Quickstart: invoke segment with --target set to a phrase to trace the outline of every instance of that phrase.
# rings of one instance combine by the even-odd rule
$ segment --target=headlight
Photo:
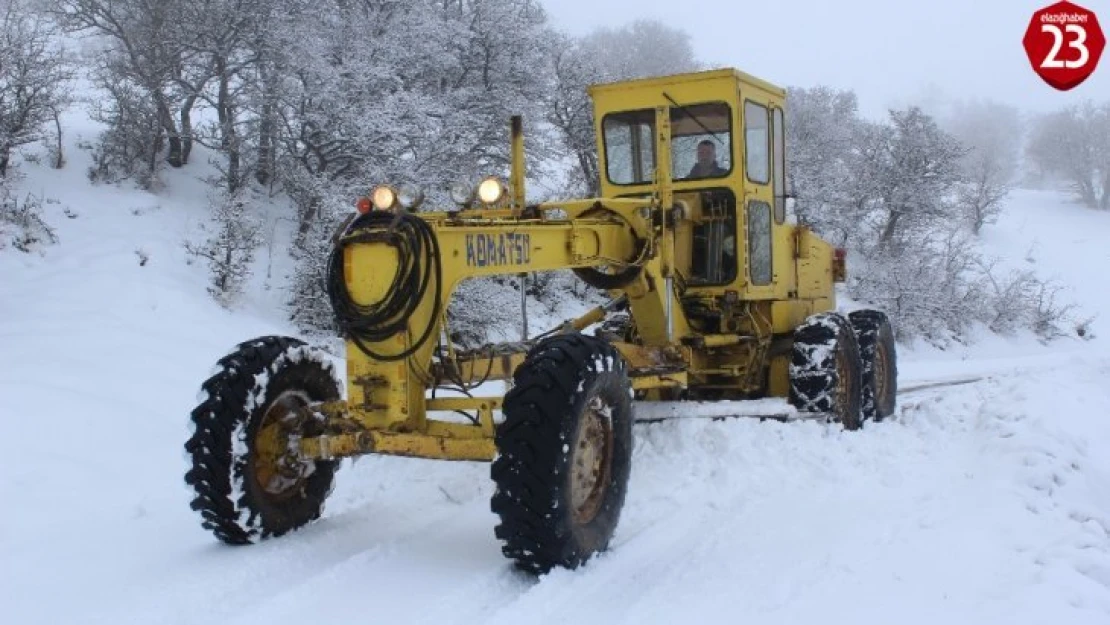
[[[414,184],[402,184],[397,193],[397,200],[401,206],[410,211],[415,211],[424,200],[424,195],[422,190]]]
[[[483,204],[490,205],[496,204],[504,195],[506,190],[504,185],[497,177],[490,177],[481,181],[477,189],[477,194],[478,198]]]
[[[469,183],[463,182],[455,182],[450,186],[449,191],[450,196],[453,202],[464,206],[470,204],[474,196],[474,189]]]
[[[391,210],[397,201],[397,194],[389,185],[379,185],[371,191],[370,197],[374,207],[378,210]]]

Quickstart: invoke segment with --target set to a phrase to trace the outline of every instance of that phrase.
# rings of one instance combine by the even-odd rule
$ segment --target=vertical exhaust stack
[[[522,116],[514,115],[511,119],[511,164],[510,183],[513,208],[517,211],[523,210],[525,205],[525,174],[523,129]]]
[[[524,147],[522,116],[514,114],[511,118],[511,162],[510,183],[513,209],[518,214],[525,208],[525,190]],[[522,341],[528,341],[527,284],[527,273],[520,273],[522,329]]]

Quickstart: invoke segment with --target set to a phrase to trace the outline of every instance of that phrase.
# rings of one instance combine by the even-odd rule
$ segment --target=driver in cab
[[[707,139],[700,142],[697,146],[697,160],[686,177],[687,178],[703,178],[723,176],[728,172],[717,163],[715,145],[711,140]]]

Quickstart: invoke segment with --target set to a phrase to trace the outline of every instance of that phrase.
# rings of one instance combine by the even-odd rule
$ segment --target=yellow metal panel
[[[491,438],[467,438],[381,431],[371,431],[330,436],[308,437],[301,439],[301,454],[307,458],[332,459],[368,453],[449,460],[491,461],[496,454],[496,445]]]
[[[814,302],[810,300],[784,300],[772,302],[771,313],[773,324],[773,333],[778,334],[791,333],[805,318],[814,313]]]
[[[807,229],[803,233],[800,238],[799,245],[803,252],[797,261],[798,281],[798,297],[803,299],[834,298],[834,286],[832,266],[833,258],[833,247]]]
[[[663,388],[684,388],[688,385],[686,372],[679,372],[675,373],[665,374],[654,376],[640,376],[631,378],[631,385],[634,390],[643,390]]]
[[[767,383],[768,385],[768,395],[775,397],[787,397],[789,394],[789,366],[790,356],[786,355],[772,358],[770,364]]]
[[[615,92],[648,90],[663,87],[683,86],[690,83],[723,82],[731,84],[743,83],[756,88],[783,99],[786,94],[782,88],[745,72],[731,68],[723,68],[662,77],[643,78],[611,83],[591,85],[587,87],[587,91],[591,97],[596,98]]]
[[[642,203],[617,203],[625,218],[580,218],[573,221],[545,222],[538,220],[498,220],[468,224],[434,217],[430,222],[439,243],[441,256],[442,298],[445,304],[460,281],[469,277],[591,266],[636,258],[642,246],[630,232],[631,225],[643,220],[637,213]],[[425,393],[435,341],[430,339],[405,362],[382,362],[367,356],[351,341],[347,347],[348,395],[352,417],[368,428],[421,432],[426,429]],[[352,297],[365,305],[380,301],[386,292],[380,288],[381,282],[392,281],[398,263],[395,248],[383,242],[361,242],[348,245],[350,288]],[[442,310],[437,312],[434,299],[435,285],[430,284],[428,294],[406,321],[409,331],[368,347],[379,353],[398,354],[421,334],[436,314],[432,337],[439,335]],[[462,371],[465,380],[484,374],[486,361],[470,364],[470,371]],[[658,294],[649,289],[642,299],[659,301]],[[506,376],[504,363],[498,363]]]
[[[387,432],[374,432],[374,452],[383,454],[437,459],[454,460],[492,461],[496,454],[496,446],[493,440],[486,438],[453,438],[415,434],[407,434]]]
[[[365,246],[347,247],[344,254],[344,273],[347,283],[347,287],[356,303],[363,305],[368,305],[382,300],[387,294],[392,285],[393,276],[391,272],[366,271],[361,269],[368,260],[365,256],[367,250],[372,249]],[[373,250],[374,258],[372,262],[380,263],[381,267],[397,267],[399,260],[397,249],[391,246],[374,246]]]
[[[772,303],[773,333],[778,334],[790,333],[810,315],[835,309],[835,302],[830,298],[816,298],[814,299],[776,301]]]
[[[427,405],[427,410],[466,410],[489,409],[497,409],[501,407],[503,399],[502,397],[451,397],[449,398],[437,398],[428,400]]]
[[[442,421],[428,420],[425,434],[432,436],[450,439],[466,439],[489,438],[491,434],[487,435],[480,427],[465,423],[453,423]]]

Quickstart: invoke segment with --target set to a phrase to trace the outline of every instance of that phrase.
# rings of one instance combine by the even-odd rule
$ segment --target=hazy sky
[[[1021,43],[1032,13],[1056,0],[942,0],[899,2],[872,0],[825,1],[817,0],[786,0],[754,2],[739,0],[542,0],[556,26],[577,35],[599,26],[618,26],[638,18],[652,18],[679,27],[690,34],[698,57],[711,64],[733,66],[780,85],[811,86],[821,84],[856,90],[863,114],[879,115],[888,107],[935,98],[990,98],[1031,111],[1045,111],[1087,99],[1110,100],[1110,48],[1104,52],[1095,73],[1077,88],[1062,93],[1045,84],[1033,71]],[[1105,32],[1110,34],[1110,0],[1079,0],[1075,2],[1097,13]]]

